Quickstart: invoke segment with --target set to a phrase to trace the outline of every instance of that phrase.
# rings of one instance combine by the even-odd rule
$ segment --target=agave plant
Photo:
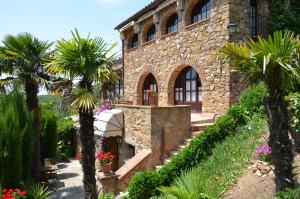
[[[37,199],[47,199],[51,196],[52,192],[48,187],[37,183],[38,184],[33,184],[29,189],[29,193],[32,198]]]

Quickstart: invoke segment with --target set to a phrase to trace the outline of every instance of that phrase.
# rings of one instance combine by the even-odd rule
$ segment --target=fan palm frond
[[[82,109],[86,111],[95,109],[96,103],[96,99],[92,92],[88,91],[88,90],[77,87],[72,94],[74,100],[71,105],[76,108],[78,109]]]

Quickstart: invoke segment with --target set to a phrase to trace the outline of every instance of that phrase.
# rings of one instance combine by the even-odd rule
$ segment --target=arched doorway
[[[195,69],[191,67],[187,67],[181,71],[176,80],[174,88],[174,100],[176,105],[191,105],[191,108],[193,112],[201,112],[202,110],[202,85],[198,74]]]
[[[158,92],[158,89],[157,82],[153,74],[150,73],[146,78],[143,85],[142,92],[142,104],[145,105],[149,105],[149,96],[147,94],[147,90],[149,90],[150,89],[155,91]]]

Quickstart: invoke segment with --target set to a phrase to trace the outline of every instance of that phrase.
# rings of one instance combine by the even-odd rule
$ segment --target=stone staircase
[[[207,113],[192,113],[191,116],[191,122],[192,138],[186,138],[181,145],[178,145],[177,149],[171,152],[170,152],[169,156],[165,157],[162,161],[163,164],[161,165],[156,166],[155,168],[157,171],[161,169],[162,167],[170,162],[174,156],[178,155],[179,152],[187,146],[191,142],[193,138],[203,132],[205,128],[215,123],[215,114]]]

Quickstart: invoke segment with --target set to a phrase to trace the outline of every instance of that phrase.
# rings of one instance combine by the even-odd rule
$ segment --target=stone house
[[[122,80],[117,87],[117,91],[122,97],[123,104],[116,105],[116,108],[122,111],[124,128],[118,139],[112,137],[108,139],[114,139],[117,153],[118,168],[114,174],[109,176],[101,176],[97,179],[102,183],[104,192],[112,192],[117,193],[124,190],[135,173],[144,170],[154,168],[158,169],[169,161],[171,157],[188,144],[193,133],[193,127],[201,127],[194,130],[197,131],[214,122],[214,116],[224,114],[230,105],[238,101],[240,93],[244,89],[246,84],[241,81],[241,74],[231,69],[229,64],[220,65],[215,54],[226,42],[244,42],[248,37],[266,36],[267,32],[266,16],[268,15],[267,0],[155,0],[139,11],[121,23],[116,28],[121,35],[123,50],[122,60],[116,63],[115,68]],[[147,94],[148,88],[158,92],[158,106],[149,106],[150,100]],[[201,115],[200,120],[195,119],[195,115]]]
[[[128,104],[141,105],[147,105],[149,101],[146,90],[150,88],[158,91],[158,104],[162,106],[183,104],[191,105],[193,111],[214,113],[218,115],[224,114],[230,105],[238,100],[240,93],[244,86],[240,81],[240,75],[231,69],[227,64],[220,66],[214,53],[227,42],[240,42],[250,37],[255,37],[259,35],[266,35],[267,0],[155,0],[114,28],[120,32],[123,45],[122,75],[124,82],[124,99]]]

